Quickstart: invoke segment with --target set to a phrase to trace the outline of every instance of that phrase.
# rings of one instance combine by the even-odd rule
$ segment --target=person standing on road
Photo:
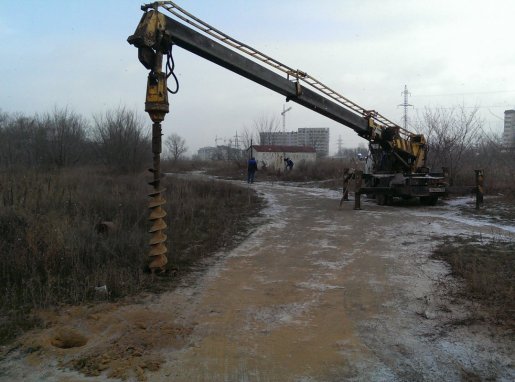
[[[249,184],[254,182],[255,174],[255,173],[257,170],[257,162],[254,157],[250,157],[252,158],[248,160],[248,176],[247,180]]]

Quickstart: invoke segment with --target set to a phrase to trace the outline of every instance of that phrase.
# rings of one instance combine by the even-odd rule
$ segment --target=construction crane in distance
[[[287,108],[286,107],[283,103],[283,111],[281,113],[283,121],[283,132],[287,131],[286,130],[286,113],[292,109],[292,107],[291,106]]]

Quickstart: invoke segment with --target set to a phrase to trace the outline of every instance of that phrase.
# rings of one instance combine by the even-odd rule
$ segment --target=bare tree
[[[249,150],[251,145],[259,142],[256,132],[250,128],[246,126],[244,126],[242,130],[240,132],[240,141],[243,147],[243,150]]]
[[[46,136],[48,140],[48,155],[53,164],[59,167],[67,166],[78,162],[85,148],[86,132],[86,128],[87,124],[83,117],[65,108],[61,109],[55,108],[52,113],[48,113],[37,119],[41,128],[46,132]]]
[[[165,146],[167,147],[169,154],[173,161],[179,160],[187,150],[185,139],[174,133],[166,138],[165,142]]]
[[[434,109],[426,108],[422,116],[418,122],[418,130],[426,136],[428,147],[427,163],[433,168],[444,167],[449,167],[451,184],[463,167],[464,154],[476,146],[481,138],[483,130],[483,122],[479,117],[477,107],[468,111],[464,106],[458,106],[449,109],[439,108]]]
[[[7,112],[3,112],[0,108],[0,131],[3,130],[6,126],[9,119],[9,115]]]
[[[269,145],[274,144],[273,137],[273,133],[279,132],[280,128],[279,119],[274,116],[270,116],[262,115],[254,120],[253,125],[254,130],[258,133],[260,140],[260,144],[265,145]]]
[[[86,131],[87,123],[83,117],[67,109],[61,109],[55,108],[53,112],[39,116],[37,115],[29,117],[19,114],[10,114],[0,113],[0,164],[7,166],[19,165],[32,166],[56,166],[61,167],[76,164],[89,144],[86,137]]]
[[[146,159],[151,157],[151,152],[150,129],[146,129],[141,117],[135,112],[122,107],[115,110],[111,110],[99,115],[93,117],[94,123],[93,139],[96,144],[98,154],[103,163],[118,171],[125,172],[135,172],[143,168]]]
[[[0,161],[4,166],[9,167],[21,165],[24,166],[37,166],[46,163],[46,156],[48,152],[46,147],[47,141],[46,132],[42,130],[35,117],[28,117],[22,114],[15,114],[13,115],[4,115],[0,133]]]
[[[464,171],[472,178],[473,174],[473,170],[482,169],[485,171],[485,184],[489,192],[494,191],[507,192],[505,193],[515,195],[515,169],[514,152],[506,149],[501,134],[490,132],[485,132],[482,136],[482,138],[474,148],[466,152],[463,159]],[[470,179],[472,185],[475,179]]]

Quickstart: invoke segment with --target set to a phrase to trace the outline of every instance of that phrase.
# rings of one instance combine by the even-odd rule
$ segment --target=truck
[[[445,171],[433,174],[426,166],[427,143],[424,135],[413,133],[393,122],[374,110],[364,108],[307,73],[284,64],[272,57],[228,35],[191,14],[171,1],[157,1],[140,7],[144,13],[133,35],[128,38],[128,42],[137,48],[139,61],[149,70],[145,108],[153,121],[153,149],[154,155],[153,182],[154,190],[151,196],[151,216],[155,217],[154,226],[153,253],[149,256],[158,256],[166,251],[161,244],[164,240],[161,231],[166,226],[160,216],[166,215],[161,207],[164,203],[161,194],[159,156],[161,148],[161,131],[160,124],[168,110],[167,79],[172,76],[178,88],[178,83],[173,71],[174,67],[172,49],[175,45],[286,97],[286,101],[295,102],[351,129],[369,142],[369,152],[363,176],[364,187],[356,192],[376,198],[378,204],[388,204],[395,198],[419,198],[422,204],[435,205],[439,197],[446,194],[448,185]],[[162,60],[166,57],[165,73],[162,72]]]

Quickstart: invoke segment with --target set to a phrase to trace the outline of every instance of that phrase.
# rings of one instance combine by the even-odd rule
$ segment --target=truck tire
[[[428,196],[421,196],[420,199],[421,204],[429,206],[433,206],[436,205],[438,200],[438,196],[436,195],[432,195]]]

